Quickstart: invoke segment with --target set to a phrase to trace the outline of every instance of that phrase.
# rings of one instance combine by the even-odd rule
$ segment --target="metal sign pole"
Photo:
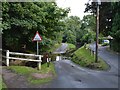
[[[39,31],[37,31],[32,41],[37,41],[37,48],[36,46],[37,50],[37,55],[39,55],[39,44],[38,46],[39,43],[38,42],[42,40],[42,39],[39,33],[37,32]],[[41,67],[41,56],[39,56],[39,60],[40,60],[38,63],[38,68],[40,71]]]
[[[37,55],[39,55],[39,51],[38,40],[37,43]]]
[[[42,61],[38,62],[38,70],[42,69],[41,68],[41,62]],[[37,43],[37,55],[39,55],[39,51],[38,40]],[[40,55],[39,60],[41,60],[41,56]]]

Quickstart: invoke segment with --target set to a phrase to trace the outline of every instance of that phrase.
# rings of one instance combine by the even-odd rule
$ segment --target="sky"
[[[75,16],[81,17],[79,18],[82,19],[84,15],[87,15],[89,13],[84,13],[85,7],[86,7],[85,4],[86,2],[87,4],[88,0],[56,0],[57,5],[62,8],[70,7],[71,10],[69,14],[67,15],[72,16],[70,15]]]

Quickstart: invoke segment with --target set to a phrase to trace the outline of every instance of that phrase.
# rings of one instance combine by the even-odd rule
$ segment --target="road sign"
[[[37,41],[37,55],[39,55],[39,50],[38,41],[41,41],[42,39],[42,38],[39,33],[38,31],[37,31],[33,39],[31,40],[33,41]]]
[[[38,31],[37,31],[32,41],[41,41],[42,39],[42,38],[39,33]]]

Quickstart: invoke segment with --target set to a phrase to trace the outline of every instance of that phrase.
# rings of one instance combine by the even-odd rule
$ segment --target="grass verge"
[[[98,61],[96,64],[95,61],[94,55],[91,55],[91,53],[88,49],[84,48],[84,46],[80,48],[78,50],[74,52],[72,59],[72,61],[78,64],[83,67],[86,67],[92,69],[103,70],[107,70],[109,67],[104,60],[102,60],[99,56]]]
[[[0,90],[5,90],[5,88],[7,88],[6,84],[3,82],[2,75],[0,75]]]
[[[51,81],[54,76],[56,76],[56,73],[54,68],[54,64],[52,63],[51,62],[49,67],[48,68],[46,62],[45,64],[42,64],[41,68],[43,69],[39,70],[38,70],[34,68],[23,66],[10,66],[6,68],[9,69],[14,72],[18,74],[26,76],[27,79],[29,83],[34,84],[41,84],[46,83],[50,81]],[[39,78],[35,79],[32,75],[33,73],[44,74],[52,73],[53,75],[53,77],[51,77],[45,78],[41,78],[43,79]]]

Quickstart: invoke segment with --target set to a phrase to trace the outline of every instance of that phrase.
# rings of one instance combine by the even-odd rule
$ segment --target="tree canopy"
[[[120,36],[120,22],[119,24],[120,20],[120,8],[119,10],[120,6],[120,2],[102,2],[102,4],[100,6],[100,30],[99,32],[103,34],[105,36],[111,35],[114,39],[114,44],[115,44],[114,46],[116,47],[119,47],[118,44],[120,38],[119,34]],[[87,3],[86,6],[85,12],[90,12],[94,14],[94,16],[96,16],[97,4],[96,2],[92,2],[91,4]],[[118,48],[117,48],[117,52],[118,50]]]
[[[81,21],[80,18],[76,16],[71,16],[67,18],[64,20],[65,24],[65,30],[63,34],[64,35],[63,38],[63,42],[65,42],[65,41],[69,43],[76,44],[74,45],[81,44],[78,46],[81,46],[85,43],[91,43],[89,42],[94,41],[95,35],[95,31],[94,33],[96,26],[95,21],[95,17],[92,15],[86,15],[86,17],[85,15]]]
[[[64,30],[63,29],[64,24],[62,20],[62,19],[66,17],[69,11],[69,9],[63,9],[58,7],[55,2],[18,2],[3,2],[2,5],[3,15],[2,13],[3,22],[2,20],[3,36],[3,48],[8,48],[12,50],[21,50],[24,44],[25,45],[27,50],[31,50],[31,48],[34,52],[35,50],[36,43],[34,42],[32,42],[32,38],[33,38],[37,30],[39,32],[43,39],[41,43],[40,42],[40,47],[45,47],[40,50],[43,51],[49,48],[56,42],[56,43],[61,41],[61,35],[57,33],[62,33],[60,32]],[[33,48],[30,47],[32,46]]]

